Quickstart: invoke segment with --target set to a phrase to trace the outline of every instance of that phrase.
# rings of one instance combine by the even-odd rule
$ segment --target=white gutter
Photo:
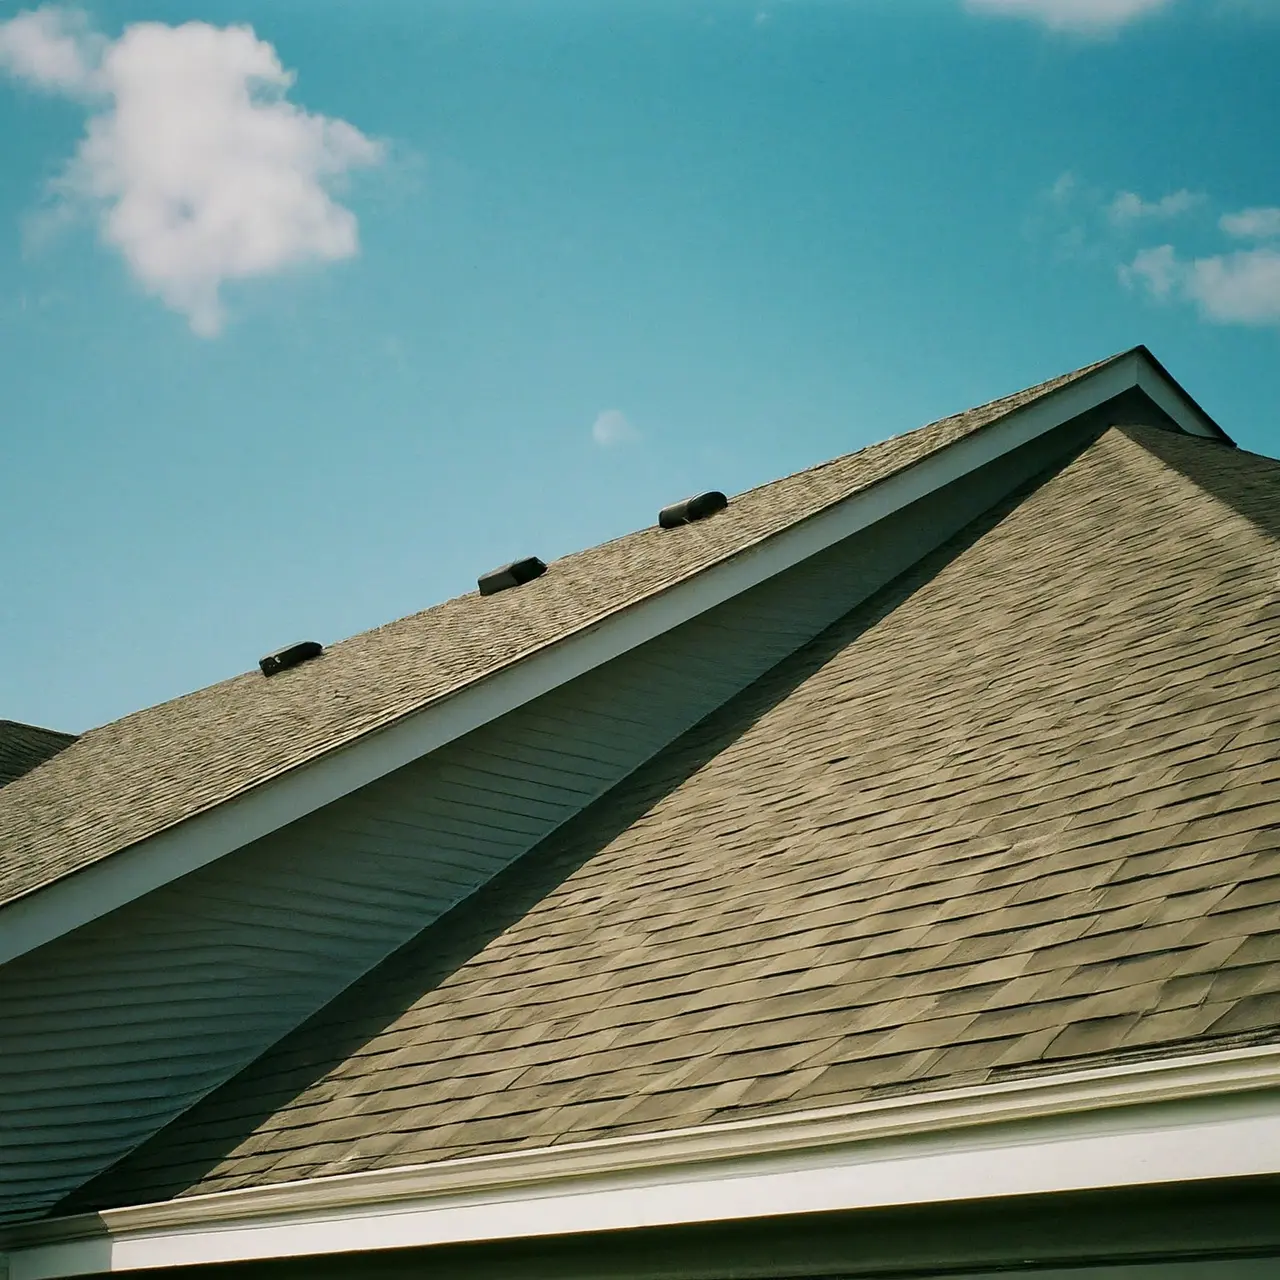
[[[1280,1046],[1264,1046],[853,1105],[780,1117],[328,1178],[177,1200],[15,1228],[8,1232],[10,1280],[45,1280],[87,1274],[660,1226],[1239,1177],[1280,1173]]]
[[[1141,387],[1189,434],[1221,439],[1221,433],[1140,349],[1008,415],[878,483],[636,605],[617,613],[373,734],[0,908],[0,965],[350,793],[775,576],[912,503],[1134,387]]]

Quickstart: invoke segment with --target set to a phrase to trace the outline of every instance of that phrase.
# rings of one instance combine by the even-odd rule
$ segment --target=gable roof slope
[[[0,788],[16,780],[57,755],[76,740],[76,735],[11,720],[0,720]]]
[[[733,500],[727,514],[671,532],[650,527],[554,562],[549,573],[518,590],[484,598],[473,592],[333,645],[318,658],[266,681],[253,671],[88,731],[49,765],[0,791],[0,906],[21,898],[399,721],[523,660],[637,606],[969,437],[1136,354],[1158,369],[1146,348],[1138,348],[744,493]],[[1177,394],[1219,438],[1222,434],[1178,388]]]
[[[62,1206],[79,1211],[778,1115],[916,1091],[980,1085],[1093,1064],[1280,1041],[1280,599],[1274,578],[1280,538],[1280,463],[1145,427],[1112,429],[1038,489],[1004,503],[726,704],[243,1071]]]

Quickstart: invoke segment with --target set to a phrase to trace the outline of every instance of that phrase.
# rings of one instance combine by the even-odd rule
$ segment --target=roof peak
[[[375,733],[407,722],[555,646],[607,652],[601,629],[668,628],[708,607],[706,583],[715,574],[738,581],[745,554],[756,551],[811,522],[911,471],[916,489],[931,484],[922,468],[969,442],[1016,413],[1031,438],[1136,387],[1152,387],[1176,412],[1195,403],[1156,367],[1146,348],[1136,348],[737,495],[724,515],[667,532],[652,526],[552,562],[551,571],[517,590],[484,597],[472,592],[329,645],[324,661],[304,664],[265,681],[255,670],[90,730],[53,763],[0,793],[0,865],[0,902],[25,896],[333,754]],[[1221,433],[1198,409],[1193,427],[1201,434]],[[1013,446],[991,444],[971,450],[972,456]],[[640,622],[641,610],[666,621]]]

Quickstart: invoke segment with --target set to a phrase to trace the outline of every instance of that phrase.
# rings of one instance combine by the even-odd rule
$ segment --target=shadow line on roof
[[[1224,444],[1206,449],[1206,442],[1171,433],[1146,433],[1141,438],[1142,446],[1168,467],[1249,522],[1270,539],[1280,542],[1280,508],[1275,499],[1275,483],[1280,477],[1280,461]]]
[[[295,1031],[136,1150],[53,1208],[51,1216],[179,1197],[196,1187],[252,1132],[393,1025],[427,994],[437,990],[658,804],[734,742],[834,658],[885,619],[1094,442],[1097,432],[970,524],[699,723],[357,981]],[[179,1160],[164,1156],[166,1146],[189,1149]]]

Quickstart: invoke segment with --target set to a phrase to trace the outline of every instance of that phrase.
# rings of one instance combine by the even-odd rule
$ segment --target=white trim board
[[[1140,348],[1002,418],[873,485],[663,591],[547,647],[388,726],[0,908],[0,965],[300,818],[703,613],[1134,387],[1141,388],[1188,434],[1219,439],[1224,437]]]
[[[1143,1186],[1280,1173],[1280,1046],[1265,1046],[1182,1059],[1122,1066],[738,1123],[244,1190],[122,1209],[11,1230],[10,1280],[47,1280],[83,1274],[509,1239],[1109,1188]]]

